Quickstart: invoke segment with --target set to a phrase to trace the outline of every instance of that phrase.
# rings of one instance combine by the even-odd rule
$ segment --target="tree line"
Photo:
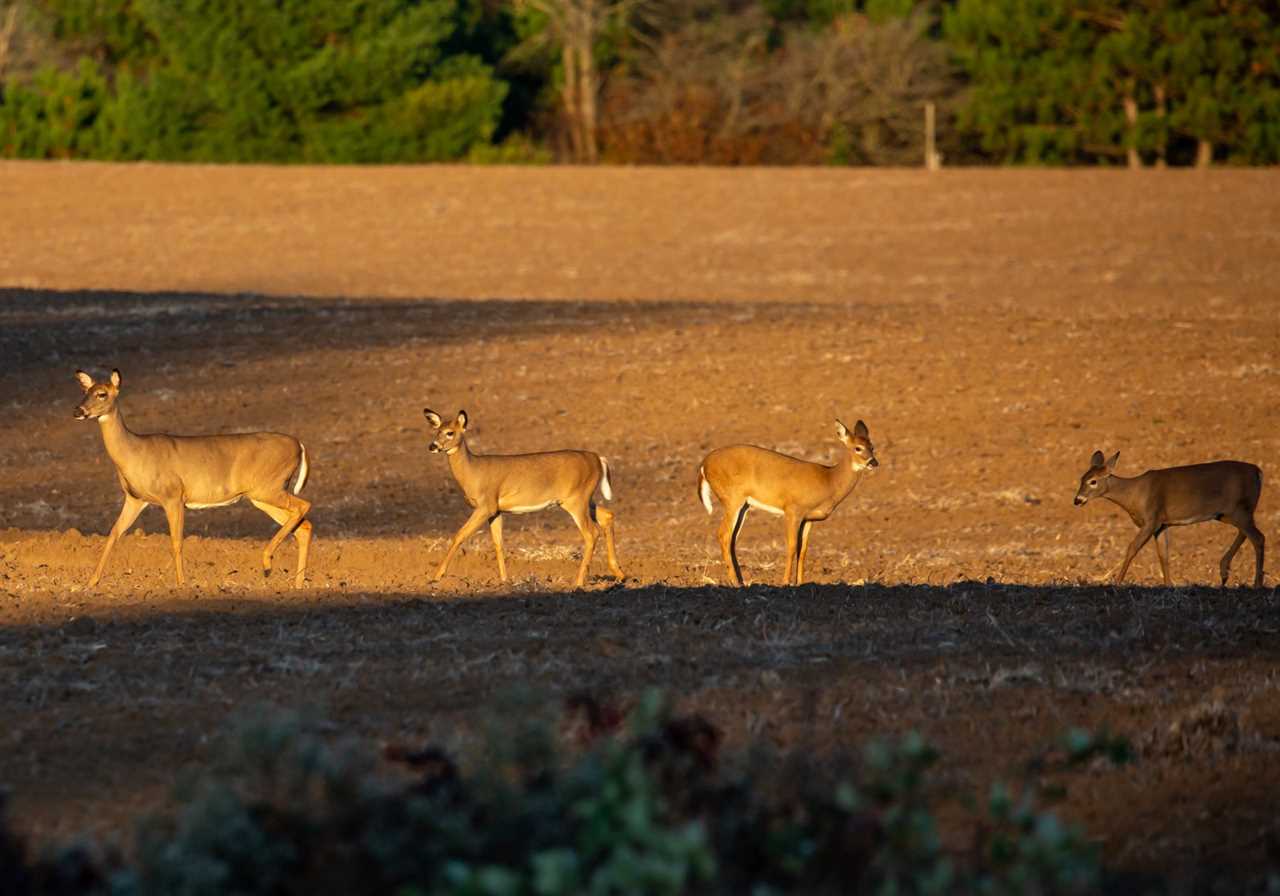
[[[11,157],[234,162],[388,163],[432,161],[733,164],[918,164],[923,157],[924,103],[936,109],[941,152],[950,164],[1273,164],[1280,161],[1280,3],[1263,0],[459,0],[0,0],[0,155]]]

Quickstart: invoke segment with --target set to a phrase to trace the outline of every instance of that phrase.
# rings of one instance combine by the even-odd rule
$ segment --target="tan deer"
[[[837,436],[849,455],[833,466],[805,461],[754,445],[739,445],[717,449],[708,454],[699,469],[698,491],[708,514],[713,513],[712,493],[719,499],[726,512],[717,530],[723,558],[733,584],[744,585],[736,553],[736,539],[750,507],[785,517],[787,561],[783,585],[801,584],[812,522],[825,520],[853,489],[863,471],[879,466],[865,422],[858,420],[852,433],[837,419]]]
[[[609,569],[617,580],[625,578],[616,556],[612,512],[595,504],[594,495],[598,485],[605,500],[613,499],[607,462],[595,453],[576,449],[513,455],[482,455],[471,453],[464,439],[469,417],[463,410],[449,423],[428,408],[422,412],[435,431],[429,451],[446,453],[451,471],[473,512],[454,536],[434,578],[437,582],[444,577],[459,546],[487,523],[496,552],[501,581],[508,581],[503,550],[502,514],[533,512],[558,505],[571,515],[583,538],[584,551],[574,587],[583,588],[600,529],[604,531]]]
[[[85,395],[75,411],[76,419],[96,419],[108,454],[115,466],[125,501],[88,586],[97,586],[116,541],[130,528],[148,504],[160,504],[168,519],[177,586],[185,585],[182,551],[185,510],[224,506],[245,498],[281,525],[262,554],[264,575],[270,575],[273,554],[285,538],[294,533],[299,551],[295,587],[303,584],[313,526],[306,518],[312,504],[298,496],[307,479],[309,466],[305,447],[294,437],[270,432],[192,436],[134,433],[126,427],[118,404],[121,382],[120,372],[114,369],[107,381],[97,381],[82,370],[75,373]]]
[[[1136,553],[1153,537],[1165,585],[1172,585],[1168,564],[1168,528],[1213,520],[1233,525],[1240,531],[1220,562],[1221,582],[1225,587],[1233,558],[1247,537],[1254,548],[1256,564],[1254,586],[1259,589],[1263,584],[1265,538],[1254,522],[1254,513],[1260,496],[1263,478],[1261,469],[1253,464],[1235,461],[1223,461],[1151,470],[1131,479],[1115,475],[1119,452],[1106,459],[1101,451],[1095,451],[1082,478],[1074,500],[1075,506],[1082,506],[1094,498],[1105,497],[1125,510],[1140,530],[1130,544],[1114,580],[1115,584],[1122,581]]]

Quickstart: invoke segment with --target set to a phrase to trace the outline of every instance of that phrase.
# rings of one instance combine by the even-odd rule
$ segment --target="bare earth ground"
[[[655,683],[723,728],[732,747],[754,738],[827,749],[917,727],[946,751],[956,783],[980,792],[1071,726],[1112,729],[1141,746],[1137,764],[1072,775],[1062,812],[1087,827],[1115,866],[1139,871],[1220,867],[1253,875],[1280,856],[1274,773],[1280,763],[1280,607],[1273,559],[1265,591],[1212,588],[1232,530],[1210,523],[1172,533],[1173,589],[1162,589],[1149,546],[1122,588],[1097,586],[1135,530],[1114,505],[1070,506],[1092,450],[1121,450],[1121,472],[1234,456],[1269,471],[1257,523],[1280,547],[1280,173],[752,170],[173,167],[0,163],[0,784],[13,789],[16,824],[39,839],[126,830],[127,818],[162,805],[178,768],[205,760],[209,741],[237,708],[260,702],[316,706],[341,729],[377,740],[439,740],[466,751],[495,698],[516,685],[555,695],[586,687],[624,700]],[[272,524],[249,506],[190,514],[186,590],[174,591],[163,514],[152,508],[120,546],[99,592],[83,588],[119,506],[119,489],[94,424],[73,422],[74,367],[123,370],[130,427],[186,433],[267,428],[298,434],[310,450],[316,539],[307,590],[290,591],[291,543],[264,584],[257,564]],[[515,583],[501,589],[488,539],[477,537],[442,587],[427,579],[466,509],[440,457],[427,454],[421,407],[470,411],[477,451],[588,447],[610,458],[626,588],[567,592],[580,546],[568,516],[554,511],[510,520],[505,539]],[[883,464],[812,537],[812,585],[778,590],[783,540],[779,521],[753,514],[741,540],[749,591],[725,590],[710,519],[694,495],[696,465],[710,447],[744,440],[833,461],[835,416],[866,419]],[[1236,559],[1233,586],[1252,576],[1248,544]]]

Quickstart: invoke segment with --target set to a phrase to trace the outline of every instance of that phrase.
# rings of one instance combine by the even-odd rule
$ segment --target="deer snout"
[[[869,460],[867,466],[873,469],[879,467],[879,462],[877,458],[873,457]]]
[[[442,450],[439,445],[436,441],[432,441],[429,445],[429,451],[433,453],[437,453]]]
[[[1082,506],[1086,504],[1088,499],[1080,495],[1076,495],[1073,502],[1075,506]]]
[[[74,419],[79,420],[87,419],[89,415],[85,412],[83,408],[79,406],[77,406],[74,411]]]

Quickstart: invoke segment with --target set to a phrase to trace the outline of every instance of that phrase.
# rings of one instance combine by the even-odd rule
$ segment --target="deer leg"
[[[611,572],[618,581],[622,581],[625,577],[617,558],[613,523],[615,516],[613,512],[605,508],[592,504],[591,511],[596,521],[602,529],[605,535],[608,564]]]
[[[310,521],[304,518],[297,525],[293,532],[294,537],[298,544],[299,553],[298,568],[295,578],[295,587],[302,587],[307,566],[312,530],[312,525]],[[270,517],[279,525],[284,526],[289,522],[291,515],[289,511],[250,498],[251,503]]]
[[[263,573],[265,578],[271,574],[273,556],[281,543],[298,529],[311,507],[310,502],[282,489],[278,494],[266,497],[258,497],[250,496],[251,503],[269,505],[284,512],[286,516],[281,525],[264,550],[263,557]],[[304,565],[300,556],[300,568]]]
[[[796,580],[797,585],[802,583],[804,576],[804,568],[806,560],[808,547],[809,537],[812,524],[812,520],[807,520],[801,523],[800,534],[799,553]]]
[[[1169,572],[1168,557],[1168,526],[1159,529],[1153,536],[1156,550],[1165,586],[1170,587],[1174,586]]]
[[[575,589],[584,587],[587,573],[597,540],[599,527],[591,516],[589,507],[562,505],[574,520],[584,540],[584,549],[581,563],[575,583]]]
[[[148,506],[148,502],[138,499],[126,494],[122,508],[119,515],[108,536],[105,547],[95,570],[88,584],[88,588],[94,588],[98,583],[106,566],[107,560],[116,542],[121,535],[125,534],[134,523],[142,510]]]
[[[799,555],[800,529],[803,525],[803,521],[798,519],[791,512],[785,513],[787,560],[783,585],[799,584],[794,578],[797,571]]]
[[[747,504],[743,503],[735,508],[726,502],[725,506],[726,510],[718,531],[718,538],[721,546],[723,559],[732,584],[741,587],[743,583],[742,575],[736,554],[736,540],[749,508]]]
[[[496,511],[485,508],[477,507],[468,519],[453,537],[445,557],[436,572],[435,581],[439,581],[444,577],[455,554],[463,542],[472,535],[476,533]]]
[[[1224,588],[1228,581],[1231,565],[1237,552],[1247,538],[1243,530],[1240,530],[1230,546],[1224,554],[1220,562],[1220,572],[1221,584]]]
[[[496,554],[499,573],[501,582],[508,582],[503,549],[503,519],[501,513],[497,513],[489,520],[489,528]]]
[[[1120,568],[1114,579],[1112,584],[1120,584],[1123,580],[1132,561],[1137,552],[1141,549],[1152,536],[1154,532],[1154,527],[1143,526],[1130,544]]]
[[[182,499],[163,505],[168,522],[171,539],[171,544],[175,567],[176,585],[181,587],[185,585],[185,580],[183,568],[182,545],[185,515],[185,508]]]

